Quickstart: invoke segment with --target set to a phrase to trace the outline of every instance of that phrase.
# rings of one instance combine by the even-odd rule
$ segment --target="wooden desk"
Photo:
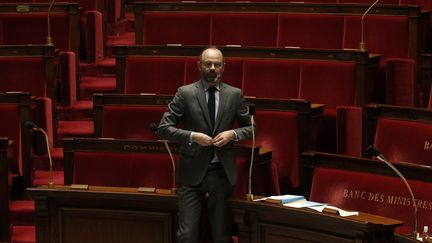
[[[177,196],[140,193],[136,193],[137,188],[90,187],[89,190],[74,190],[67,186],[56,186],[54,190],[46,187],[28,188],[29,194],[35,199],[36,211],[37,242],[49,243],[68,242],[92,243],[97,242],[139,242],[166,243],[175,242],[175,234],[177,227]],[[393,230],[403,222],[369,214],[343,218],[336,215],[325,214],[302,209],[292,209],[276,205],[238,200],[231,200],[230,205],[234,212],[235,220],[239,227],[239,242],[266,242],[270,243],[287,242],[308,242],[312,241],[317,242],[391,242],[393,238]]]
[[[27,189],[29,193],[35,201],[36,213],[36,225],[37,229],[36,238],[38,243],[91,243],[102,242],[106,243],[115,242],[137,242],[170,243],[174,241],[177,224],[177,196],[140,193],[136,192],[137,188],[94,187],[90,186],[88,190],[74,190],[67,186],[56,186],[54,190],[45,187]]]
[[[321,213],[306,209],[300,209],[290,208],[262,202],[250,202],[237,200],[234,200],[229,203],[233,210],[235,221],[239,227],[239,242],[244,243],[255,243],[310,242],[394,242],[394,229],[403,223],[401,221],[365,213],[361,213],[357,216],[341,217],[334,214]]]

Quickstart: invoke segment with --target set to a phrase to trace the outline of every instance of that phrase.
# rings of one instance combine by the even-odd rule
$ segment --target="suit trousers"
[[[196,243],[198,239],[200,226],[200,218],[205,194],[208,192],[209,194],[207,205],[208,216],[213,240],[214,243],[227,243],[232,242],[229,224],[228,211],[226,200],[233,194],[234,186],[229,181],[221,164],[217,163],[218,164],[209,164],[208,170],[206,175],[201,183],[195,186],[185,185],[180,185],[178,194],[179,196],[179,228],[177,234],[179,243]]]

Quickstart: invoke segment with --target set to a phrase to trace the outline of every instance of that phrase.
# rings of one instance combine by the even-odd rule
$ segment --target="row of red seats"
[[[346,178],[343,180],[348,180],[347,182],[351,183],[352,184],[348,184],[359,187],[359,183],[357,179],[356,178],[355,182],[351,179],[354,177],[349,173],[354,173],[352,172],[345,172],[341,174],[335,173],[330,173],[331,176],[319,177],[318,176],[319,175],[321,176],[321,170],[316,170],[317,176],[317,177],[313,179],[318,181],[320,182],[316,182],[320,189],[314,189],[313,193],[311,193],[311,199],[316,200],[322,200],[339,205],[345,206],[345,207],[359,210],[359,205],[364,205],[363,201],[360,200],[366,200],[362,198],[354,198],[361,201],[360,202],[363,202],[362,204],[358,204],[359,202],[355,203],[354,202],[350,204],[348,198],[347,200],[345,196],[341,198],[345,200],[337,199],[338,200],[335,199],[340,197],[340,194],[334,194],[330,193],[326,194],[322,194],[322,189],[323,191],[322,185],[326,184],[328,186],[324,187],[328,189],[325,190],[329,190],[333,191],[335,187],[335,186],[340,185],[339,181],[343,179],[341,178]],[[106,112],[103,117],[106,115],[105,122],[104,120],[100,122],[103,124],[107,124],[104,126],[109,126],[109,122],[113,122],[113,124],[115,123],[118,125],[118,121],[120,121],[123,119],[116,119],[118,120],[112,119],[116,116],[114,115],[116,111],[121,113],[117,113],[117,118],[119,115],[125,117],[125,112],[131,112],[136,116],[136,110],[131,106],[133,102],[137,103],[137,102],[140,98],[137,97],[143,97],[142,99],[147,101],[147,103],[149,99],[154,101],[158,101],[160,106],[160,104],[166,104],[166,97],[161,97],[163,98],[153,96],[153,97],[140,96],[136,97],[137,96],[131,96],[129,99],[121,95],[114,95],[113,97],[102,95],[100,97],[107,101],[111,100],[111,105],[107,104],[106,103],[106,107],[102,107],[105,111],[103,112]],[[421,110],[423,111],[417,113],[421,115],[421,117],[425,117],[422,119],[420,119],[421,123],[417,121],[417,125],[411,121],[412,122],[405,122],[403,127],[408,128],[408,131],[412,131],[412,128],[416,128],[414,127],[419,126],[423,129],[420,130],[424,132],[432,129],[427,129],[423,123],[428,119],[430,123],[431,118],[427,119],[430,115],[430,110]],[[266,117],[268,118],[267,123],[270,122],[274,122],[276,120],[280,120],[282,116],[280,115],[282,114],[276,114],[274,110],[272,111],[267,113],[263,113],[257,117],[262,119]],[[413,140],[413,142],[407,142],[410,144],[414,145],[414,147],[406,147],[406,137],[404,141],[405,151],[409,151],[417,149],[415,148],[416,143],[414,142],[419,140],[423,143],[424,138],[416,136],[410,136]],[[373,181],[376,180],[375,177],[371,177],[371,175],[366,174],[365,177],[366,179],[361,181],[367,182],[369,182],[365,184],[366,188],[363,188],[364,191],[369,192],[366,190],[370,190],[370,186]],[[86,178],[94,178],[94,174],[90,172],[91,176],[89,177],[89,172],[88,167],[87,169],[85,165],[79,171],[83,172],[80,174]],[[401,112],[401,114],[406,114],[408,113],[406,112],[411,112],[407,114],[411,114],[413,113],[413,109],[411,108],[396,108],[390,109],[393,107],[390,107],[385,110],[394,110],[403,109],[404,112]],[[394,150],[393,154],[398,154],[403,153],[404,155],[409,157],[411,155],[408,153],[404,153],[403,151],[404,147],[400,145],[400,147],[395,150]],[[113,104],[113,99],[117,99],[122,100],[123,105],[128,108],[125,109],[120,108],[122,105],[118,104],[117,110],[115,104]],[[338,183],[333,185],[332,184],[321,183],[323,179],[324,180],[329,180],[327,179],[332,178],[339,182]],[[415,192],[419,195],[418,200],[422,200],[422,201],[427,203],[428,199],[430,201],[427,197],[425,198],[421,192]],[[376,140],[375,146],[383,146],[382,147],[382,151],[386,151],[384,153],[391,155],[392,153],[391,153],[387,150],[385,150],[383,143],[381,141],[381,145],[380,144],[376,142],[379,140]],[[393,143],[392,144],[392,139],[387,139],[388,147],[390,149],[392,149]],[[383,184],[383,187],[380,187],[378,189],[374,183],[374,190],[384,190],[385,186],[386,185],[390,185],[386,183],[387,184]],[[428,156],[427,155],[428,149],[425,149],[424,144],[422,144],[422,148],[421,149],[425,150],[426,153],[424,158],[422,159],[426,159],[430,157]],[[383,112],[383,114],[392,114],[394,118],[395,111],[391,112],[387,111],[388,112]],[[382,211],[373,206],[372,209],[377,211],[373,213],[379,213]],[[376,129],[376,137],[378,137],[380,131],[378,126]],[[400,126],[395,126],[395,131],[401,131]],[[104,143],[111,143],[113,142],[109,140],[103,139]],[[415,157],[417,158],[412,158],[413,160],[409,160],[407,161],[411,161],[415,160],[418,161],[420,160],[419,157]],[[382,139],[389,138],[389,136],[381,136],[380,140],[384,140]],[[380,119],[380,121],[386,122],[389,118],[382,118],[384,119]],[[331,196],[329,195],[333,196],[328,199],[323,199],[323,196]],[[424,219],[429,217],[425,216],[426,215],[422,213],[421,216]],[[144,118],[142,119],[152,119],[152,117],[149,117],[143,116]],[[259,120],[260,124],[266,123],[264,120]],[[396,123],[400,122],[400,117],[395,120]],[[76,159],[78,155],[74,155],[76,156],[74,157],[69,156],[69,159],[74,158]],[[88,161],[100,161],[98,160],[86,160],[87,162],[85,163],[91,163]],[[394,211],[392,208],[389,212],[394,215]],[[391,127],[386,126],[382,128],[385,129],[390,129]],[[85,150],[86,145],[85,147],[83,144],[80,148]],[[275,115],[274,116],[278,117],[278,119],[274,119],[271,114]],[[362,209],[362,210],[371,212],[371,209],[365,210],[367,209]],[[394,160],[394,157],[389,156],[390,160]],[[371,166],[367,166],[368,171],[370,172],[370,170]],[[272,125],[268,125],[270,126],[263,126],[266,127],[275,127]],[[116,157],[114,156],[112,157],[113,161],[114,161]],[[126,127],[126,124],[125,126],[117,126],[117,128],[120,127]],[[428,184],[424,185],[421,184],[420,186],[426,186],[426,188]],[[150,110],[156,108],[150,108],[153,106],[149,106]],[[305,137],[304,133],[303,135],[300,135],[300,137]],[[122,151],[124,152],[124,147],[121,147]],[[303,175],[302,180],[306,179]],[[128,126],[133,125],[131,124],[127,123]],[[294,133],[292,130],[288,133]],[[101,106],[100,102],[97,106]],[[364,164],[360,167],[364,168]],[[267,144],[263,141],[262,145],[263,144]],[[101,175],[103,179],[104,178],[102,173]],[[427,210],[427,207],[422,209]],[[407,121],[410,117],[408,115]],[[140,127],[142,127],[142,123],[141,122]],[[112,130],[113,129],[106,131],[108,132]],[[273,139],[269,140],[274,142]],[[417,187],[416,183],[413,184]],[[351,186],[349,188],[347,185],[348,191]],[[140,112],[143,114],[144,116],[144,112]],[[373,116],[372,119],[376,119]],[[108,118],[111,120],[107,120],[106,118]],[[406,218],[410,218],[408,213],[408,217]],[[258,111],[259,109],[261,107],[258,107]],[[295,146],[291,144],[290,146]],[[100,157],[100,152],[98,154]],[[400,190],[396,192],[399,193]],[[307,122],[302,122],[303,123],[307,124],[305,123]],[[410,125],[410,124],[414,124],[415,125]],[[371,180],[370,178],[375,179]],[[315,195],[314,198],[312,195]],[[376,114],[374,113],[372,112],[372,114]],[[137,149],[140,147],[136,147]],[[68,171],[72,171],[74,170],[70,170]],[[375,203],[377,202],[373,202],[371,203]],[[402,216],[400,217],[404,217],[406,216]],[[100,146],[96,146],[99,147],[100,149]],[[400,116],[403,117],[403,115]],[[277,131],[280,132],[280,130]],[[402,139],[399,140],[402,141]],[[400,231],[403,232],[403,230]],[[322,178],[320,179],[317,178]]]

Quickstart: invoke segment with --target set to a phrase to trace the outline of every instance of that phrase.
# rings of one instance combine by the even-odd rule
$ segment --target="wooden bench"
[[[262,160],[263,166],[256,168],[257,180],[262,181],[267,185],[263,189],[273,187],[273,191],[279,192],[281,190],[285,192],[290,190],[299,189],[299,178],[301,174],[298,156],[301,152],[315,147],[319,122],[323,111],[323,105],[313,105],[309,102],[300,100],[265,99],[246,97],[246,102],[256,104],[256,122],[258,126],[258,135],[256,139],[256,144],[262,147],[261,156],[268,150],[272,150],[272,160],[273,172],[272,185],[264,178],[269,176],[270,169]],[[167,106],[173,96],[165,95],[131,95],[109,94],[95,94],[93,98],[94,104],[94,129],[96,137],[120,138],[125,139],[155,139],[156,137],[149,127],[152,122],[158,124]],[[244,173],[239,172],[239,176],[246,178]],[[251,145],[249,141],[241,144]]]
[[[279,3],[201,2],[193,3],[175,2],[165,3],[143,2],[134,2],[136,25],[136,44],[143,45],[223,45],[273,47],[287,47],[338,49],[359,49],[360,37],[360,18],[371,4],[345,4]],[[420,101],[424,91],[417,81],[420,74],[420,55],[424,52],[426,25],[430,20],[430,12],[422,12],[420,6],[404,5],[377,5],[370,12],[369,16],[365,17],[364,39],[367,49],[372,53],[382,54],[381,64],[382,72],[390,73],[385,84],[384,77],[381,81],[382,93],[386,92],[385,86],[389,87],[389,99],[387,103],[413,106],[424,105]],[[393,87],[401,86],[410,87],[412,92],[408,93],[401,92]],[[391,64],[386,71],[387,65],[396,62],[396,69]],[[404,78],[400,78],[402,72]]]
[[[41,45],[46,44],[47,30],[47,12],[50,4],[46,3],[24,3],[16,4],[0,4],[0,15],[1,45],[28,45],[26,44]],[[78,28],[78,5],[73,3],[57,3],[52,7],[50,16],[51,22],[51,35],[56,49],[79,53]]]
[[[327,203],[345,209],[370,213],[400,220],[404,222],[404,225],[397,228],[396,232],[403,234],[407,234],[412,233],[414,222],[414,210],[409,192],[405,185],[395,172],[384,163],[375,160],[331,154],[312,152],[303,153],[303,165],[308,172],[308,176],[304,177],[310,189],[310,200]],[[417,231],[422,232],[423,225],[431,225],[431,220],[432,196],[429,192],[432,186],[431,173],[431,168],[419,165],[398,163],[393,165],[405,176],[413,191],[418,209],[418,227]]]
[[[76,184],[83,184],[95,186],[147,187],[170,190],[173,186],[173,170],[170,158],[163,142],[159,141],[96,138],[68,138],[63,140],[65,157],[65,185]],[[239,158],[245,162],[250,155],[251,150],[245,147],[239,146],[236,147]],[[237,197],[244,198],[247,178],[245,177],[238,180],[238,187],[242,187],[242,190],[237,190]],[[177,145],[170,143],[171,150],[176,164],[178,160],[178,150]],[[241,169],[246,170],[247,161]],[[259,148],[257,146],[255,153],[258,153]]]
[[[326,117],[320,137],[320,145],[328,151],[335,151],[335,110],[338,105],[360,106],[378,98],[373,98],[373,92],[379,61],[379,56],[353,50],[334,50],[267,48],[220,47],[225,56],[226,66],[223,78],[224,82],[242,88],[245,96],[254,96],[260,98],[280,98],[284,99],[295,98],[310,100],[314,103],[326,104],[325,113]],[[142,93],[174,94],[179,86],[199,80],[200,76],[197,67],[198,57],[203,47],[147,46],[116,47],[114,51],[116,58],[117,92],[133,94]]]

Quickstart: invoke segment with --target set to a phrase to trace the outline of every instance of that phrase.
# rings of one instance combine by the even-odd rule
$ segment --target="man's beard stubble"
[[[206,73],[204,74],[203,75],[203,79],[207,82],[212,84],[216,84],[220,81],[221,75],[220,73]]]

